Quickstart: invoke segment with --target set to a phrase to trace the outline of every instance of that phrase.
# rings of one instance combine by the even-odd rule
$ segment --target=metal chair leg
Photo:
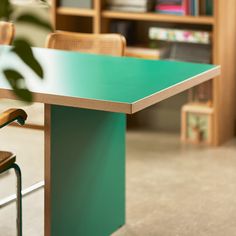
[[[21,194],[22,184],[21,171],[19,166],[18,165],[14,163],[12,166],[12,168],[14,168],[16,174],[17,180],[17,236],[22,236],[22,192]]]

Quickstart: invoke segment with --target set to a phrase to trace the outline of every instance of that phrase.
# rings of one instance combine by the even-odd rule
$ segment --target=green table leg
[[[46,212],[50,213],[44,217],[51,217],[46,221],[50,223],[50,231],[45,235],[58,236],[107,236],[114,232],[125,223],[125,130],[126,126],[124,114],[106,112],[51,105],[48,105],[46,119],[50,119],[48,130],[45,135],[50,137],[50,146],[49,148],[50,152],[46,158],[46,199]],[[51,167],[47,166],[49,162]]]

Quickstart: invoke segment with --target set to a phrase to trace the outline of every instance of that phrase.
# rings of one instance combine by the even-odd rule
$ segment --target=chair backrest
[[[118,34],[94,34],[76,33],[59,31],[49,35],[46,42],[46,47],[48,48],[65,50],[85,52],[86,53],[101,54],[117,56],[123,56],[125,51],[126,41],[124,37]]]
[[[10,45],[12,43],[14,36],[15,32],[15,28],[13,23],[0,21],[0,44],[5,45]]]

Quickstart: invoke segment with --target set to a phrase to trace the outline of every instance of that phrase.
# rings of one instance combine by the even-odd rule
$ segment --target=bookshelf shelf
[[[102,11],[102,17],[110,19],[123,19],[128,20],[149,21],[165,22],[178,23],[192,24],[207,25],[214,25],[215,22],[214,17],[210,16],[198,16],[200,17],[192,16],[184,16],[168,15],[153,13],[137,13],[123,12],[119,12],[104,10],[106,11]]]
[[[58,7],[57,10],[57,14],[66,15],[77,16],[81,16],[94,17],[95,13],[96,12],[92,9],[82,9],[78,8],[62,7]]]

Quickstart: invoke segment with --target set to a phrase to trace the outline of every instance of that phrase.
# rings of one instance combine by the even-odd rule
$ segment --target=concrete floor
[[[127,224],[112,236],[232,236],[236,235],[236,155],[236,139],[219,148],[210,148],[188,145],[180,145],[178,135],[142,132],[128,132],[127,137]],[[23,174],[23,187],[27,186],[41,180],[43,176],[43,132],[11,127],[0,130],[0,150],[12,150],[18,154],[18,162],[21,166]],[[43,236],[43,191],[42,189],[24,198],[23,202],[24,228],[24,236]],[[15,236],[15,204],[10,205],[0,209],[0,236]],[[1,176],[0,181],[0,198],[14,192],[14,173],[9,173]]]

